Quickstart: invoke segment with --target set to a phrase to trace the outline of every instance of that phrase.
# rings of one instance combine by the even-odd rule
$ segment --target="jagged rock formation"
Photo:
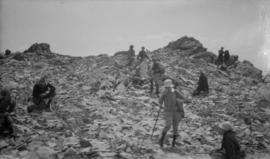
[[[245,61],[242,62],[237,65],[235,69],[236,69],[235,71],[245,77],[250,77],[256,80],[261,81],[262,79],[262,71],[254,67],[254,65],[250,62],[245,60]]]
[[[32,45],[26,50],[23,52],[30,52],[35,53],[48,52],[46,53],[51,52],[50,47],[50,45],[46,43],[36,43]]]
[[[171,49],[174,50],[180,49],[181,50],[192,50],[197,52],[206,51],[206,50],[201,43],[197,40],[191,37],[189,37],[185,36],[175,41],[169,43],[166,47]]]
[[[135,88],[130,82],[134,72],[129,70],[134,67],[129,65],[129,57],[123,51],[112,56],[105,55],[84,57],[75,57],[53,54],[48,46],[33,45],[36,46],[23,53],[18,53],[24,60],[15,60],[13,56],[0,60],[1,84],[5,87],[9,87],[17,102],[17,122],[15,123],[20,139],[16,144],[26,141],[26,136],[30,136],[31,142],[25,145],[23,150],[6,149],[0,156],[15,158],[38,158],[55,156],[66,159],[70,157],[81,159],[97,155],[105,158],[122,156],[128,158],[167,158],[160,150],[156,142],[164,125],[162,120],[158,121],[152,142],[150,138],[158,109],[157,98],[148,94],[149,84],[144,85],[139,89]],[[226,72],[220,71],[211,61],[212,53],[207,53],[200,42],[192,38],[184,37],[174,43],[170,43],[167,47],[161,48],[150,53],[151,58],[159,58],[166,71],[166,76],[172,78],[179,84],[178,89],[191,102],[184,105],[186,117],[182,122],[177,146],[181,152],[190,153],[205,153],[220,146],[220,137],[215,130],[216,125],[222,121],[231,121],[236,127],[243,148],[249,152],[269,149],[270,141],[270,122],[270,105],[262,103],[261,99],[264,93],[258,93],[259,88],[266,88],[264,84],[260,82],[260,76],[259,71],[247,62],[237,62],[236,69],[232,68]],[[33,84],[43,73],[47,73],[52,84],[56,86],[57,95],[56,100],[52,107],[53,112],[29,116],[26,112],[26,106],[32,103],[27,103],[27,98],[31,96]],[[209,96],[192,98],[191,94],[196,87],[200,70],[204,71],[208,78],[210,90]],[[250,118],[252,124],[248,125],[244,122],[246,118]],[[0,148],[4,145],[1,141]]]

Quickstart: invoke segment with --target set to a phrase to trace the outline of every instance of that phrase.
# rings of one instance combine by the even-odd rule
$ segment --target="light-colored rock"
[[[134,56],[130,51],[120,51],[116,53],[115,53],[113,57],[112,58],[118,66],[124,67],[127,66],[131,65],[133,62],[135,57]]]

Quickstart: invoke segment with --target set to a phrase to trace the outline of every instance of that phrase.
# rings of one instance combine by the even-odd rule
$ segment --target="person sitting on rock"
[[[5,137],[13,135],[13,129],[12,122],[9,117],[9,116],[14,114],[14,112],[16,104],[12,99],[10,93],[7,89],[2,89],[0,93],[0,136]]]
[[[52,101],[55,95],[55,87],[51,85],[51,84],[47,82],[47,78],[48,77],[44,76],[34,85],[32,96],[34,98],[32,98],[34,105],[28,107],[28,112],[30,113],[34,111],[35,110],[50,110],[50,104]]]
[[[232,130],[234,129],[231,123],[229,122],[224,122],[220,124],[219,125],[219,131],[223,136],[221,147],[220,149],[216,150],[210,154],[213,158],[228,159],[244,159],[245,157],[245,152],[241,150],[240,144],[238,142],[236,138],[236,133]]]
[[[156,90],[155,92],[158,96],[159,92],[159,83],[158,85],[159,79],[160,81],[165,72],[165,70],[158,61],[157,59],[153,59],[153,64],[150,75],[151,76],[150,79],[150,93],[152,93],[154,88],[154,83],[156,88]]]
[[[149,58],[145,51],[145,47],[140,48],[142,49],[139,53],[137,57],[137,59],[138,59],[140,63],[146,59],[150,59]]]
[[[174,89],[174,86],[171,79],[167,79],[164,81],[164,85],[165,89],[159,99],[159,103],[161,108],[164,102],[164,111],[165,127],[162,132],[162,134],[159,143],[161,147],[163,147],[163,143],[166,135],[169,130],[170,130],[171,126],[173,126],[173,134],[172,147],[174,147],[176,143],[176,139],[178,135],[178,125],[180,121],[184,116],[183,102],[179,101],[181,100],[185,99],[184,98],[181,94]]]
[[[228,50],[225,50],[224,55],[224,62],[227,66],[228,64],[228,62],[230,58],[230,54]]]
[[[194,92],[193,95],[199,95],[201,92],[209,94],[207,93],[209,93],[209,89],[207,77],[205,75],[202,71],[200,71],[200,75],[198,83],[198,87],[197,88]]]

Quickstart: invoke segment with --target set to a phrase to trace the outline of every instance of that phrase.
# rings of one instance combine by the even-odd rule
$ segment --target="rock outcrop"
[[[37,53],[41,53],[46,52],[44,53],[49,53],[51,52],[50,47],[50,45],[46,43],[36,43],[32,45],[28,48],[28,49],[23,52],[27,53],[25,52]]]
[[[131,52],[127,51],[120,51],[116,53],[115,53],[113,57],[112,58],[118,66],[123,67],[131,65],[134,60],[135,57],[134,56]]]
[[[197,40],[192,37],[189,37],[185,36],[175,41],[169,43],[166,47],[167,48],[169,48],[173,50],[178,50],[176,49],[185,50],[191,50],[195,52],[202,52],[206,51],[206,47],[205,49],[202,44]]]
[[[217,58],[217,57],[214,53],[210,52],[202,52],[198,53],[190,57],[197,59],[202,59],[209,63],[215,63],[215,61]]]

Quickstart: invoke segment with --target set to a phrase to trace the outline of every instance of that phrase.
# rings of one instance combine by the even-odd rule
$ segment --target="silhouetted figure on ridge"
[[[225,50],[224,55],[224,62],[228,67],[228,62],[230,58],[230,54],[228,50]]]
[[[5,55],[8,56],[11,54],[11,51],[8,49],[5,50]]]
[[[224,47],[221,47],[221,48],[218,53],[218,57],[217,62],[218,67],[223,64],[224,60]]]
[[[140,48],[142,49],[139,53],[137,57],[137,59],[138,59],[140,63],[146,59],[150,59],[149,58],[145,51],[145,47]]]

